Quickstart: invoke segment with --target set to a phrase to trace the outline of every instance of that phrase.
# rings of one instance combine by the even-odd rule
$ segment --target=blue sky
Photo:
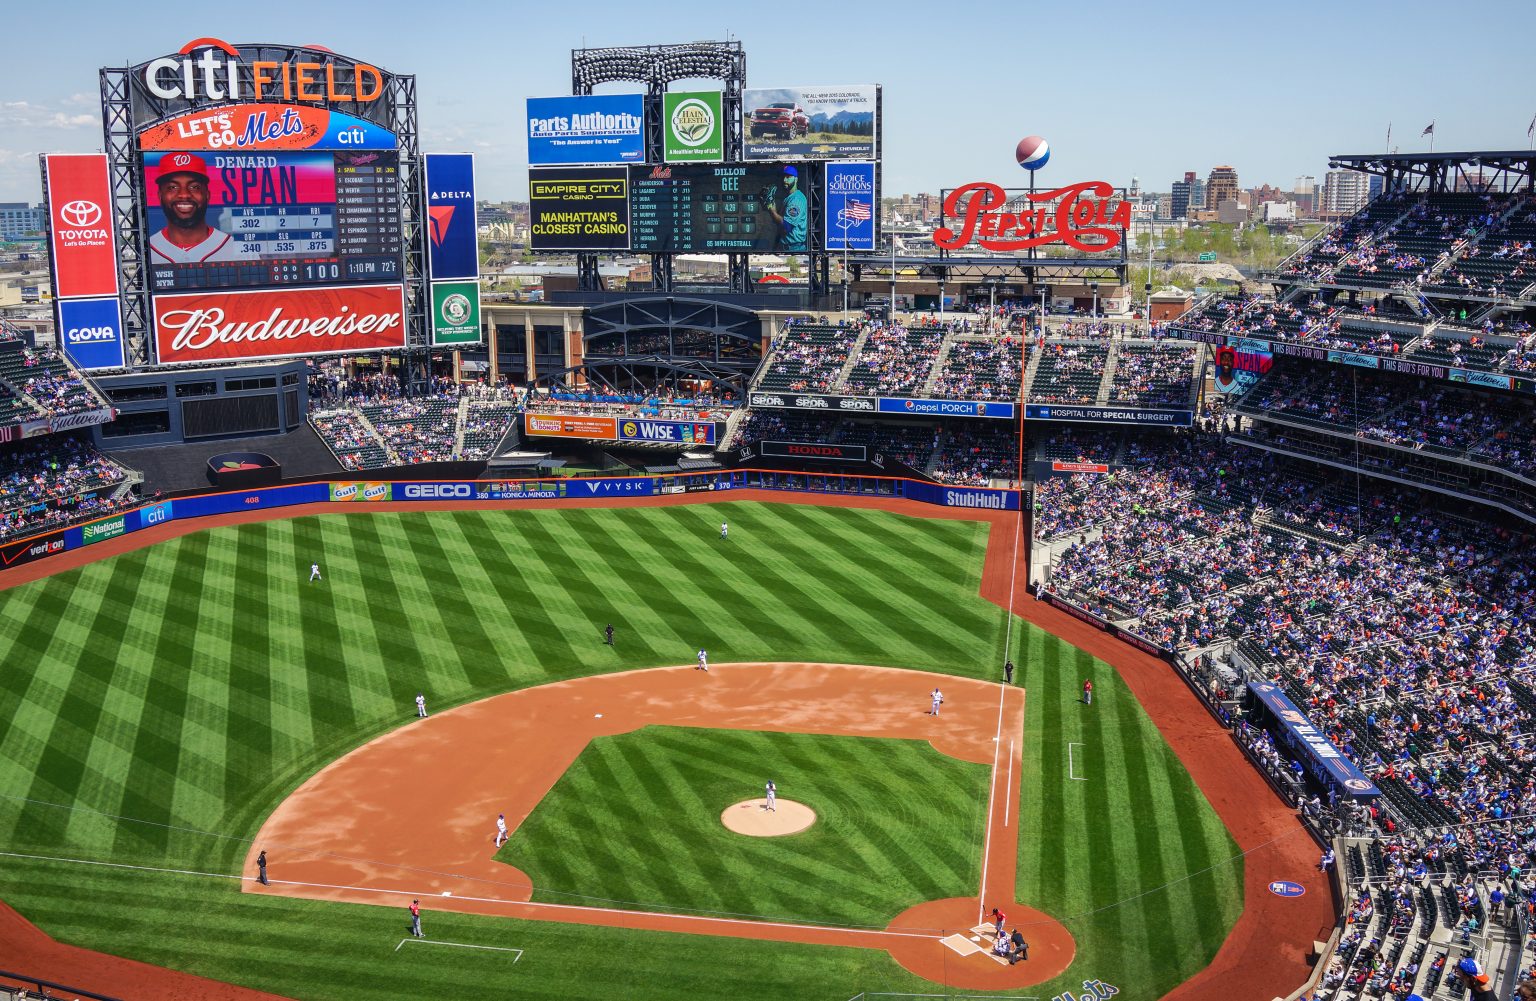
[[[1470,7],[1388,2],[1189,3],[867,2],[783,5],[590,0],[580,5],[379,1],[130,6],[93,0],[60,0],[6,11],[7,51],[0,65],[0,201],[40,201],[36,153],[96,151],[101,143],[97,68],[135,63],[174,51],[193,37],[318,44],[417,78],[424,150],[477,152],[481,197],[525,199],[524,97],[569,94],[571,48],[738,38],[746,48],[749,87],[883,83],[886,192],[933,191],[977,179],[1020,181],[1012,150],[1019,137],[1037,133],[1050,140],[1054,156],[1041,181],[1110,180],[1163,190],[1184,171],[1233,164],[1245,186],[1269,182],[1288,189],[1299,174],[1323,175],[1329,153],[1378,151],[1391,121],[1394,144],[1405,150],[1428,148],[1422,127],[1436,121],[1436,149],[1524,149],[1536,103],[1536,64],[1527,51],[1536,31],[1536,4],[1493,0]]]

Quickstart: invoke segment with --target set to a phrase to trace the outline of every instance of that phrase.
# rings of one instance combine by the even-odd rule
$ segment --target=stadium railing
[[[0,998],[9,1001],[17,996],[17,991],[27,991],[30,997],[36,991],[36,998],[61,997],[60,991],[73,998],[88,1001],[123,1001],[123,999],[22,974],[0,970]]]

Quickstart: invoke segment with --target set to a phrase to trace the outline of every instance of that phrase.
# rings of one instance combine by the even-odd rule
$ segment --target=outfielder
[[[708,671],[707,654],[706,650],[700,649],[697,656],[699,670]]]
[[[424,694],[419,692],[415,699],[417,710],[417,714],[418,718],[427,718],[428,714],[425,705]]]
[[[316,563],[311,566],[309,581],[314,582],[318,580],[323,580],[319,565]]]
[[[721,527],[720,536],[721,540],[726,540],[728,536],[728,523],[723,521]]]

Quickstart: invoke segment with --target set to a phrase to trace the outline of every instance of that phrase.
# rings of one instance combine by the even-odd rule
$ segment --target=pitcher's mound
[[[816,820],[816,814],[812,809],[802,804],[780,798],[776,799],[774,812],[766,809],[766,798],[757,798],[733,804],[722,812],[721,821],[730,830],[737,833],[757,837],[770,837],[794,834],[808,829]]]

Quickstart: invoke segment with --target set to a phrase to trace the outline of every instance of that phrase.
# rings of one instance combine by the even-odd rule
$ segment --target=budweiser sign
[[[1115,189],[1105,181],[1087,181],[1043,192],[1017,194],[1011,199],[1004,187],[988,182],[974,182],[950,191],[943,201],[943,217],[957,219],[960,228],[942,227],[934,231],[933,242],[941,249],[956,251],[973,242],[990,251],[1016,251],[1058,242],[1082,252],[1101,253],[1120,246],[1131,220],[1131,204],[1121,199],[1112,199]]]
[[[216,361],[244,361],[300,355],[367,352],[405,347],[406,331],[402,285],[295,289],[162,295],[153,298],[157,354],[161,364],[180,364]]]

